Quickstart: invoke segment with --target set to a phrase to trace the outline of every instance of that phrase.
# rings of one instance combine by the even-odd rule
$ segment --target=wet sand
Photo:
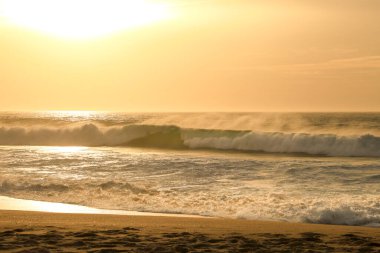
[[[4,211],[0,212],[0,252],[7,252],[380,252],[380,229],[376,228],[324,225],[301,224],[278,222],[237,220],[210,218],[199,218],[144,216],[110,215],[100,214],[72,214],[17,211]]]

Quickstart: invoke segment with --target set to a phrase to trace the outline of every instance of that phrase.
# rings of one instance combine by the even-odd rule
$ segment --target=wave
[[[0,195],[8,196],[16,198],[75,204],[98,208],[161,213],[171,213],[254,220],[273,220],[319,224],[380,227],[380,215],[377,195],[365,195],[348,201],[345,195],[338,196],[332,201],[327,197],[319,196],[315,198],[309,195],[275,194],[268,194],[252,196],[238,196],[225,194],[219,195],[212,192],[196,192],[184,194],[167,189],[163,191],[154,187],[143,186],[138,183],[111,180],[97,181],[90,180],[80,181],[61,181],[56,179],[52,182],[39,182],[39,180],[27,180],[17,177],[0,182]]]
[[[21,183],[23,184],[17,184],[6,180],[0,183],[0,193],[4,194],[13,191],[18,191],[39,192],[51,192],[51,191],[63,193],[61,192],[68,192],[70,189],[67,185],[56,183],[41,184],[41,183],[32,184],[25,182]]]
[[[42,127],[37,128],[29,127],[0,127],[0,145],[24,145],[47,146],[130,146],[181,149],[206,149],[282,153],[302,153],[312,155],[347,156],[380,157],[380,137],[369,134],[344,136],[328,134],[295,133],[273,132],[264,132],[229,130],[190,129],[182,128],[172,125],[128,125],[121,127],[102,128],[94,124],[86,124],[81,126],[73,127],[66,126],[62,128]]]
[[[301,220],[306,223],[325,224],[341,225],[360,226],[365,226],[380,227],[380,217],[369,213],[362,210],[355,210],[348,206],[343,206],[338,208],[333,209],[329,208],[320,210],[316,210],[310,213],[309,217],[305,217]]]

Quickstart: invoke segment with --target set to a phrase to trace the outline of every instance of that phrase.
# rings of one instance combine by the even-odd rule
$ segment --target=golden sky
[[[128,111],[380,111],[380,1],[376,0],[218,0],[166,0],[158,1],[128,0],[66,0],[63,5],[62,0],[0,0],[0,110],[105,110]]]

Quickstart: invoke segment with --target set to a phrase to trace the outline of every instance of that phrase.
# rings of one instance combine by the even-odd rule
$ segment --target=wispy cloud
[[[262,65],[258,65],[243,67],[237,69],[244,70],[253,70],[275,72],[279,73],[294,74],[303,74],[307,75],[314,74],[322,74],[322,73],[347,71],[354,72],[361,71],[359,72],[372,71],[380,71],[380,56],[371,56],[339,59],[335,59],[323,62],[309,63],[300,64]]]
[[[321,70],[319,71],[328,70],[339,70],[362,69],[380,69],[380,56],[370,56],[368,57],[349,58],[343,59],[336,59],[324,62],[319,63],[301,64],[288,65],[288,67],[292,68],[308,70]]]

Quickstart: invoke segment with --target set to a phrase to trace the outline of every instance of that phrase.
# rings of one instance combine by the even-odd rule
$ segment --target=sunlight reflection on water
[[[66,154],[75,153],[83,152],[89,149],[87,147],[73,146],[44,146],[40,148],[42,149],[40,150],[53,153],[68,153]]]
[[[194,215],[172,214],[167,214],[147,212],[128,211],[122,210],[113,210],[92,208],[84,206],[69,204],[40,201],[17,199],[4,196],[0,196],[0,210],[26,211],[50,212],[55,213],[65,213],[88,214],[103,214],[122,215],[145,216],[160,216],[183,217],[191,217],[206,218],[208,217]]]

